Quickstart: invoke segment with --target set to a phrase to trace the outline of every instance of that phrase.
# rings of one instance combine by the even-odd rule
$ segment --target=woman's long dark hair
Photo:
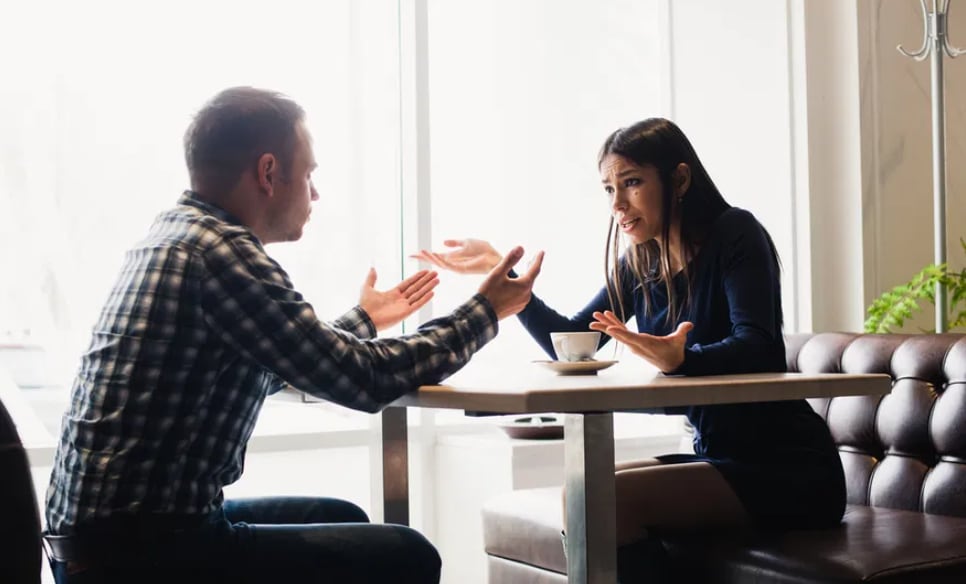
[[[689,264],[707,237],[716,218],[730,206],[724,199],[708,174],[687,137],[674,122],[661,118],[650,118],[613,132],[602,145],[598,158],[598,168],[607,155],[618,155],[639,166],[654,166],[662,183],[663,199],[661,246],[655,239],[629,247],[625,258],[627,267],[638,283],[645,286],[658,282],[664,283],[668,299],[667,324],[674,324],[690,306],[691,288]],[[612,310],[625,322],[627,317],[623,299],[622,270],[620,264],[620,229],[612,215],[608,232],[605,260],[608,294]],[[669,245],[673,215],[676,211],[680,217],[680,237],[684,275],[688,283],[684,298],[679,299],[672,284],[673,274]],[[682,162],[690,168],[690,185],[683,194],[675,197],[674,172]],[[646,313],[650,312],[649,297],[644,293]]]

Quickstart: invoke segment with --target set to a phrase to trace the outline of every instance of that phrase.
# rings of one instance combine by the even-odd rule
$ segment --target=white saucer
[[[596,374],[597,371],[610,367],[618,361],[614,360],[600,360],[572,361],[538,360],[533,363],[546,367],[562,375]]]

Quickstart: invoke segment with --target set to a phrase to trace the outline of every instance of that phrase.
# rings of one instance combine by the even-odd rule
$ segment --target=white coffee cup
[[[592,360],[597,351],[600,340],[600,333],[596,331],[588,331],[586,332],[554,332],[550,333],[552,345],[559,361],[585,361]]]

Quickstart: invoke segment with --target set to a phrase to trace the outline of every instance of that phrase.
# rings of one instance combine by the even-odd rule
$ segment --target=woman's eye
[[[641,182],[641,180],[637,178],[630,178],[625,181],[625,186],[630,187],[639,185]]]
[[[604,187],[604,190],[607,195],[613,195],[614,190],[613,187],[609,186],[605,186],[607,187]]]

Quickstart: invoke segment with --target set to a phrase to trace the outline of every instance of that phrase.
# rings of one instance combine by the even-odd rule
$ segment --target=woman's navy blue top
[[[687,338],[684,364],[671,374],[700,375],[787,371],[783,334],[779,267],[774,248],[763,226],[748,211],[730,207],[716,219],[704,243],[690,264],[691,300],[680,319],[667,322],[668,300],[663,281],[641,284],[621,260],[624,309],[632,308],[638,331],[658,335],[671,334],[680,322],[691,321],[694,325]],[[841,473],[840,461],[826,425],[804,400],[667,408],[666,414],[685,414],[695,430],[695,454],[711,459],[740,492],[747,463],[819,462],[834,475]],[[520,321],[551,357],[555,355],[548,334],[553,331],[588,331],[594,311],[612,310],[605,287],[585,307],[571,318],[559,314],[535,296],[519,315]],[[683,271],[672,280],[679,299],[685,298],[687,282]],[[645,310],[645,295],[651,310]],[[604,334],[602,344],[611,339]]]

